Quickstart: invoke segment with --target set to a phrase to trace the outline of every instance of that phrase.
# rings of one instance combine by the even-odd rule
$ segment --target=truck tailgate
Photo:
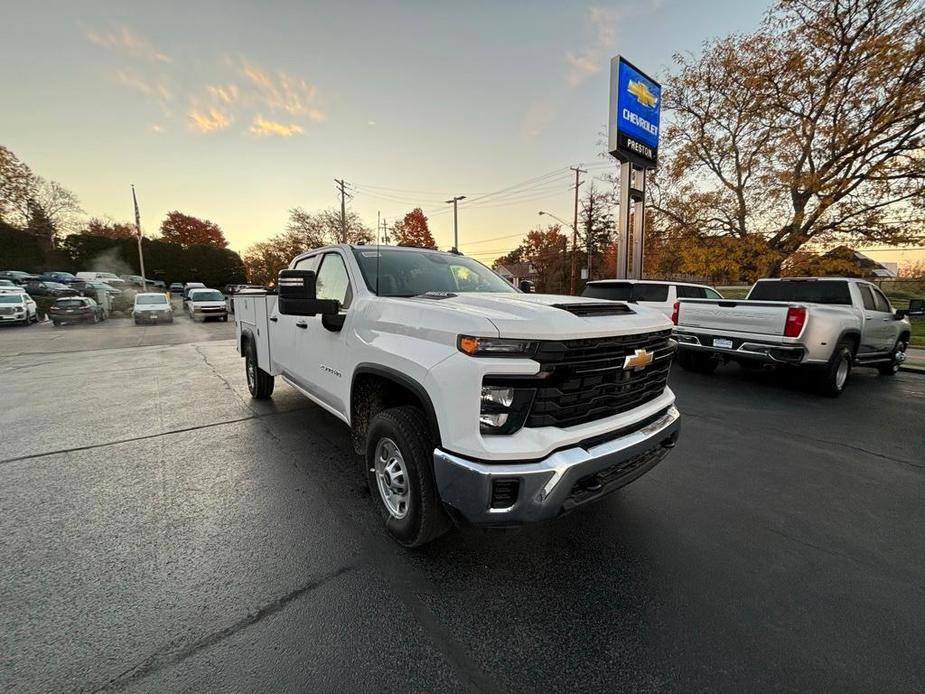
[[[789,304],[782,302],[741,301],[721,300],[697,300],[685,299],[680,301],[677,327],[686,329],[757,334],[776,336],[783,336]]]

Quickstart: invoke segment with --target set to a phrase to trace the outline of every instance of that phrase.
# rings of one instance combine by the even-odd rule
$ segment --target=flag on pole
[[[135,191],[134,185],[132,183],[132,190],[134,206],[135,221],[136,227],[136,233],[140,239],[142,234],[140,224],[140,213],[138,205],[137,198]]]

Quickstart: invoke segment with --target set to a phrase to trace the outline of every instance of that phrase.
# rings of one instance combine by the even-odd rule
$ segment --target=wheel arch
[[[852,347],[851,346],[852,358],[856,357],[859,350],[861,339],[861,333],[855,329],[847,329],[842,331],[834,345],[836,346],[843,342],[847,341],[851,343]]]
[[[247,328],[243,328],[241,332],[238,348],[239,356],[243,358],[245,356],[247,347],[252,343],[256,345],[255,337],[251,329]]]
[[[441,441],[438,421],[432,399],[424,386],[406,374],[380,364],[360,363],[354,371],[351,382],[350,395],[350,421],[354,448],[359,453],[364,453],[366,444],[366,436],[370,422],[377,413],[387,408],[402,405],[416,405],[423,410],[431,434],[437,446]]]

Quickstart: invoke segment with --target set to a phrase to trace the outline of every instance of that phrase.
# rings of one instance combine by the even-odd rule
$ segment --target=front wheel
[[[901,364],[905,362],[906,356],[907,343],[900,338],[897,342],[891,355],[891,359],[890,363],[877,366],[880,375],[889,376],[895,375],[900,369]]]
[[[838,397],[844,389],[851,371],[853,355],[850,347],[847,343],[841,342],[837,345],[829,362],[819,376],[817,382],[817,387],[822,394],[831,397]]]
[[[275,377],[269,374],[260,368],[257,362],[257,358],[256,349],[253,344],[249,344],[245,353],[245,362],[247,385],[252,398],[259,400],[268,399],[272,394],[275,384]]]
[[[373,419],[369,426],[366,451],[367,477],[370,489],[391,536],[402,545],[413,547],[424,545],[445,533],[452,525],[437,494],[433,473],[433,456],[434,444],[423,411],[413,406],[402,406],[383,410]]]

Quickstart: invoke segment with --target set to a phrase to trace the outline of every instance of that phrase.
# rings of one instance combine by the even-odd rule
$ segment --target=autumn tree
[[[544,228],[539,228],[529,231],[517,249],[495,261],[495,264],[511,264],[515,262],[529,263],[535,270],[537,275],[537,291],[544,293],[566,293],[569,275],[569,260],[567,238],[557,223]]]
[[[268,285],[275,283],[279,271],[287,267],[292,258],[308,250],[340,242],[342,235],[341,221],[339,210],[325,210],[313,213],[298,207],[289,210],[289,221],[285,231],[270,238],[253,244],[243,253],[243,259],[250,282]],[[369,242],[373,239],[372,233],[354,212],[348,211],[346,222],[348,243]]]
[[[437,248],[436,243],[429,229],[428,220],[421,208],[414,208],[411,212],[407,213],[402,220],[395,223],[391,228],[391,240],[400,245],[413,246],[427,248]]]
[[[86,235],[101,236],[114,239],[129,238],[135,239],[137,235],[135,225],[128,222],[116,222],[112,220],[94,217],[88,221],[83,231]]]
[[[5,221],[9,223],[24,223],[28,215],[28,203],[34,187],[35,178],[29,167],[17,158],[9,149],[0,144],[0,221]]]
[[[165,241],[187,247],[198,245],[205,245],[223,249],[228,245],[220,226],[208,220],[203,220],[177,211],[173,211],[168,213],[160,228],[161,238]]]
[[[599,276],[603,267],[603,258],[608,249],[612,248],[614,244],[615,225],[612,212],[613,208],[613,198],[610,192],[599,190],[592,182],[581,202],[578,221],[578,230],[581,235],[584,246],[585,263],[588,267],[588,279],[591,279],[594,268],[598,268]]]
[[[668,78],[664,93],[669,125],[663,130],[662,150],[665,155],[651,203],[659,214],[658,232],[677,240],[687,251],[704,253],[727,251],[746,279],[778,274],[784,260],[806,246],[840,242],[902,244],[922,238],[922,228],[907,223],[912,210],[923,205],[925,182],[925,13],[917,0],[778,0],[759,30],[749,35],[736,35],[708,43],[700,57],[676,56],[677,71]]]

